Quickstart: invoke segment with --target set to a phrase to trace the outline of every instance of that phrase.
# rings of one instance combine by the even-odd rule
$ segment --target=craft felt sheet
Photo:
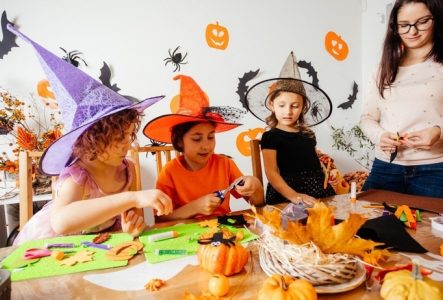
[[[197,223],[190,224],[182,224],[164,228],[150,230],[142,234],[139,239],[143,242],[145,246],[144,250],[145,256],[149,263],[156,263],[178,258],[188,255],[196,254],[198,247],[198,238],[201,234],[210,230],[210,228],[203,228]],[[170,231],[175,230],[178,234],[178,237],[149,243],[148,238],[149,235]],[[235,234],[239,230],[243,231],[244,237],[241,242],[244,243],[255,239],[258,237],[246,229],[242,228],[237,228],[229,226],[223,226]],[[155,252],[156,249],[184,250],[188,251],[186,255],[156,255]]]
[[[15,250],[6,258],[2,262],[2,267],[11,270],[11,277],[12,281],[16,281],[29,279],[46,277],[74,273],[100,269],[119,267],[127,265],[128,260],[118,261],[111,261],[105,257],[106,250],[82,247],[79,243],[86,241],[92,241],[96,235],[78,235],[76,236],[66,236],[27,242]],[[40,258],[40,260],[21,269],[11,269],[16,261],[22,258],[26,250],[32,248],[43,248],[48,243],[73,243],[79,247],[73,248],[55,248],[52,250],[69,251],[74,251],[79,252],[85,250],[94,251],[93,261],[78,263],[72,266],[65,266],[60,265],[60,261],[55,260],[52,256]],[[124,233],[117,234],[111,234],[111,238],[102,244],[114,246],[134,239],[131,235]],[[75,253],[67,253],[67,257]]]

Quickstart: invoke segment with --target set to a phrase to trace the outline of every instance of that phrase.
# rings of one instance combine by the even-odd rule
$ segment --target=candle
[[[356,182],[352,181],[354,182],[351,182],[351,202],[354,203],[356,202]]]
[[[148,242],[153,242],[170,238],[174,238],[178,236],[178,233],[175,231],[167,231],[169,232],[164,232],[156,234],[150,235],[148,237]]]

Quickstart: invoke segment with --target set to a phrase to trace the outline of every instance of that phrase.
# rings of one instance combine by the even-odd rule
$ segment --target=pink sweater
[[[437,63],[432,60],[428,60],[421,63],[404,67],[400,67],[395,81],[390,89],[385,90],[384,100],[379,94],[376,84],[376,75],[371,76],[367,92],[363,100],[362,113],[360,120],[360,128],[374,144],[378,145],[382,134],[387,131],[403,133],[415,131],[438,125],[443,130],[443,65]],[[434,144],[431,150],[422,150],[400,147],[394,163],[402,165],[417,165],[443,162],[443,132],[438,142]],[[376,146],[376,158],[388,162],[390,158],[381,151],[380,147]]]

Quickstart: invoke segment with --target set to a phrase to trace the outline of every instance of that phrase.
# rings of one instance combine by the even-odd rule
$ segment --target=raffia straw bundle
[[[347,282],[354,278],[357,272],[358,262],[354,257],[348,254],[339,253],[331,254],[323,254],[319,248],[312,242],[301,245],[296,245],[288,243],[277,237],[268,230],[264,230],[258,243],[259,247],[259,252],[260,264],[265,273],[269,276],[275,274],[288,275],[293,277],[307,279],[312,285],[319,285],[338,284]]]

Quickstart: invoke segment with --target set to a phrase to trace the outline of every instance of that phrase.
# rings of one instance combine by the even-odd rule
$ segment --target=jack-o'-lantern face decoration
[[[346,59],[347,55],[348,55],[349,49],[347,44],[339,35],[334,32],[331,31],[326,34],[325,39],[325,49],[336,59],[340,61]]]
[[[208,24],[206,28],[206,35],[205,33],[207,43],[209,47],[221,50],[223,50],[227,48],[229,41],[229,33],[227,28],[223,26],[219,25],[218,21],[216,24]]]
[[[249,145],[250,140],[259,139],[261,139],[261,135],[263,134],[264,130],[263,128],[256,128],[252,129],[248,129],[247,131],[242,132],[237,136],[236,143],[237,148],[242,155],[246,156],[250,156],[251,154],[250,143]]]
[[[58,108],[58,105],[54,94],[51,89],[49,81],[45,79],[38,82],[37,87],[37,92],[40,98],[48,108],[54,109]]]

